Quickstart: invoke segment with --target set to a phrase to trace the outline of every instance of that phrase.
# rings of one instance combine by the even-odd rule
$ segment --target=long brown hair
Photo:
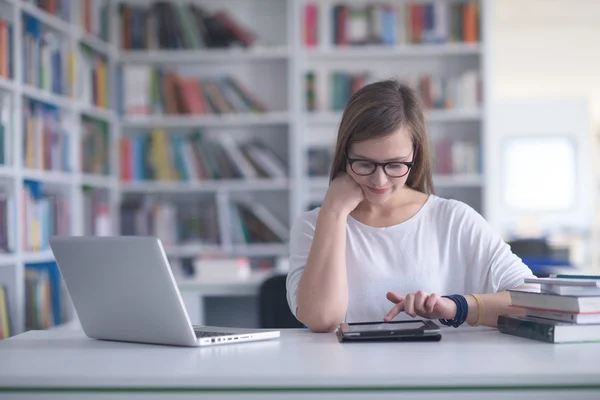
[[[432,177],[429,140],[422,108],[419,100],[416,94],[410,87],[395,80],[387,80],[366,85],[351,96],[344,110],[338,132],[334,158],[331,170],[330,181],[339,173],[346,170],[346,152],[352,144],[371,139],[384,137],[398,131],[401,128],[406,128],[411,136],[415,163],[409,174],[406,184],[411,188],[426,194],[435,194]]]

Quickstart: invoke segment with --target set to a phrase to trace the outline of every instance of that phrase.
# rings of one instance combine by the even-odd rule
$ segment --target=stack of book
[[[511,305],[525,310],[525,315],[501,315],[497,318],[499,332],[546,342],[555,343],[568,343],[577,342],[600,341],[600,276],[567,276],[555,275],[548,278],[532,278],[524,280],[526,284],[539,284],[539,289],[510,289]]]

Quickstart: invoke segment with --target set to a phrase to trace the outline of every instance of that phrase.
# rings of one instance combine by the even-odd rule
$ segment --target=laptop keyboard
[[[232,333],[226,332],[217,332],[199,331],[195,331],[195,333],[196,337],[200,338],[201,337],[208,337],[225,336],[232,335]]]

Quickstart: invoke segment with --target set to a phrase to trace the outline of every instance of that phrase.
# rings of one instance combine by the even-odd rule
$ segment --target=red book
[[[227,27],[234,35],[237,39],[241,41],[244,45],[249,46],[253,44],[256,38],[248,31],[244,29],[231,18],[227,13],[221,11],[216,13],[215,14],[215,18]]]
[[[83,6],[84,18],[84,30],[89,33],[91,33],[91,12],[90,1],[92,0],[84,0]]]
[[[337,45],[341,46],[345,46],[349,44],[348,32],[349,10],[348,6],[339,6],[336,18],[337,22],[338,36],[338,41]]]
[[[464,41],[467,43],[474,43],[478,41],[477,22],[477,7],[475,2],[471,1],[463,5],[463,23]]]
[[[196,79],[192,78],[180,78],[180,86],[186,110],[190,114],[200,115],[206,113],[203,95],[200,92],[200,88]]]
[[[313,47],[317,45],[318,14],[318,10],[317,5],[313,3],[310,3],[305,6],[305,45],[308,47]]]
[[[412,33],[413,43],[422,43],[422,33],[424,28],[425,6],[421,4],[411,5],[411,16],[413,32]]]

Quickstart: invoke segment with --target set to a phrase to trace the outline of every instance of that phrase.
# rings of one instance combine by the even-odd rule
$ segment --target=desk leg
[[[191,321],[192,325],[204,325],[204,319],[205,321],[204,313],[204,300],[203,296],[197,293],[191,292],[182,292],[182,298]]]

